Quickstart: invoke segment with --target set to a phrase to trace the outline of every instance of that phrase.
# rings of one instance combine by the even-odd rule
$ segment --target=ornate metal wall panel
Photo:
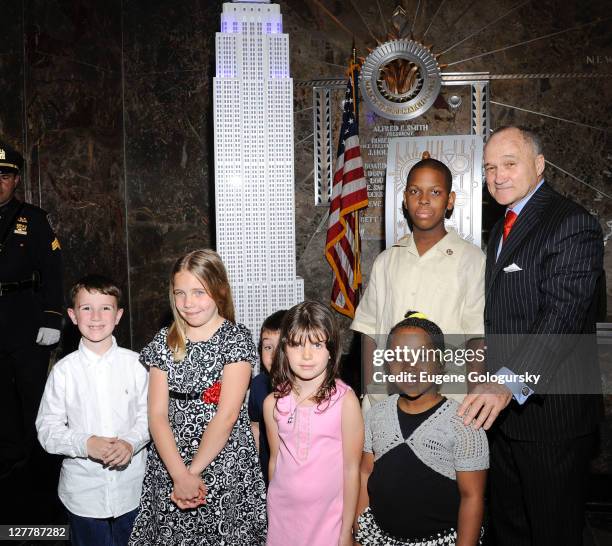
[[[314,151],[315,205],[328,204],[330,200],[334,166],[333,161],[334,156],[333,149],[331,97],[332,87],[313,87],[313,113]]]
[[[408,172],[413,165],[420,160],[424,151],[428,151],[432,157],[443,162],[450,168],[453,175],[453,189],[456,193],[455,207],[451,218],[445,223],[454,229],[465,239],[480,247],[481,241],[482,167],[483,141],[479,135],[448,135],[444,136],[402,137],[389,139],[387,162],[387,170],[385,194],[385,221],[386,247],[390,246],[409,232],[402,210],[402,199]]]

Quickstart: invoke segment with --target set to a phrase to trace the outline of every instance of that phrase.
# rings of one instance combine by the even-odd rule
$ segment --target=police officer
[[[62,265],[60,244],[49,223],[45,212],[41,208],[16,200],[15,195],[23,165],[23,156],[0,141],[0,479],[13,475],[25,466],[37,443],[34,423],[47,375],[50,351],[49,346],[59,342],[63,307]]]

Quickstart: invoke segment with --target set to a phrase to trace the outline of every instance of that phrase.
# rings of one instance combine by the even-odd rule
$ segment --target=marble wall
[[[0,76],[2,83],[0,87],[0,103],[2,107],[0,111],[0,133],[18,149],[24,149],[23,128],[24,121],[23,116],[23,85],[24,77],[23,48],[22,11],[20,2],[12,2],[5,6],[2,20],[13,21],[12,25],[2,25],[2,32],[0,32]]]
[[[19,13],[14,20],[20,33],[16,49],[19,61],[15,71],[2,71],[2,86],[13,85],[15,93],[14,102],[20,108],[2,108],[3,138],[15,143],[23,152],[28,164],[23,186],[26,198],[49,212],[63,247],[67,287],[81,275],[94,271],[111,275],[127,288],[127,267],[122,135],[121,20],[121,1],[96,2],[68,2],[39,0],[10,3]],[[129,313],[117,332],[123,341],[129,337]],[[66,327],[66,348],[73,346],[76,338],[72,327]],[[19,123],[6,127],[4,121],[19,114]],[[3,28],[8,30],[7,19],[3,17]]]
[[[125,168],[130,282],[132,297],[132,331],[134,347],[141,347],[166,318],[168,273],[175,259],[185,251],[214,245],[212,134],[212,82],[214,63],[214,34],[218,27],[221,3],[212,1],[154,2],[140,0],[124,2],[123,20],[124,30],[124,78]]]
[[[211,91],[214,68],[214,32],[218,29],[221,0],[6,0],[0,24],[0,137],[22,150],[29,163],[21,194],[50,212],[63,245],[66,267],[66,287],[85,272],[96,271],[112,275],[125,287],[127,313],[118,332],[119,342],[139,350],[167,317],[167,275],[173,259],[188,249],[214,245],[214,211]],[[447,71],[486,71],[496,74],[600,74],[612,72],[611,22],[591,23],[608,15],[608,1],[548,0],[518,5],[514,0],[497,0],[477,3],[467,0],[441,3],[404,0],[417,39],[424,34]],[[609,116],[612,100],[610,79],[583,79],[576,77],[495,80],[491,86],[492,126],[510,123],[525,124],[542,132],[548,164],[546,176],[556,188],[580,202],[598,217],[607,236],[612,235],[612,199],[599,195],[583,181],[612,195],[612,148]],[[291,68],[295,84],[317,78],[343,78],[353,36],[361,56],[383,38],[398,0],[351,0],[280,0],[285,32],[290,34]],[[295,85],[295,138],[296,238],[298,274],[304,277],[306,297],[326,301],[332,277],[323,256],[327,210],[313,205],[312,89]],[[465,101],[459,114],[451,112],[443,101],[426,115],[430,134],[454,133],[470,105]],[[382,241],[364,241],[365,275],[382,246]],[[606,246],[609,307],[612,311],[612,244]],[[70,335],[64,349],[72,348],[75,337]],[[605,463],[612,473],[612,460]]]

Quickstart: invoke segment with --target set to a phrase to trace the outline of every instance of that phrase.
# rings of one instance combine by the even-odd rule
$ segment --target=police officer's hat
[[[0,141],[0,174],[9,174],[14,173],[18,175],[22,168],[23,168],[24,160],[21,154],[20,154],[10,146]]]

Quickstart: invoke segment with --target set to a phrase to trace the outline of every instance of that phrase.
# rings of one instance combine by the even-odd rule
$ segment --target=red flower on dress
[[[218,404],[220,398],[221,386],[221,382],[217,381],[202,393],[202,399],[204,403],[213,404]]]

